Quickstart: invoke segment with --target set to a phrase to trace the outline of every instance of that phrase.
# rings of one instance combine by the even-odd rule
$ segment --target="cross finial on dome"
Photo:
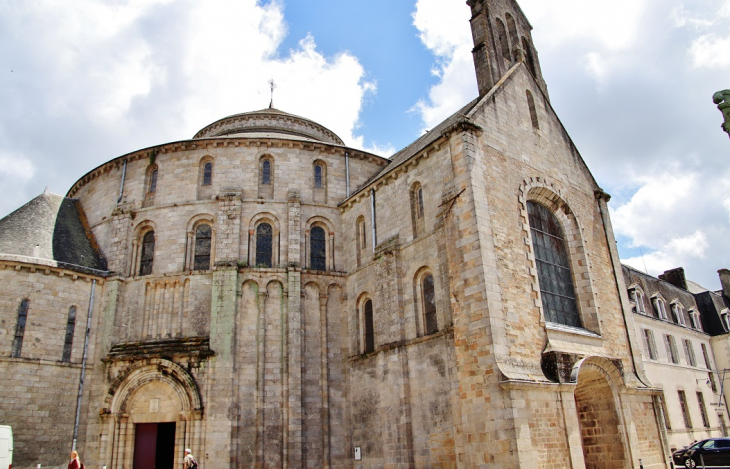
[[[271,99],[269,107],[271,109],[273,109],[273,93],[277,86],[272,77],[268,82],[271,92]]]

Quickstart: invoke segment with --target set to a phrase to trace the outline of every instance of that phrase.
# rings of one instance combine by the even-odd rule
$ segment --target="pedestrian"
[[[68,465],[68,469],[84,469],[84,465],[80,461],[77,451],[72,451],[70,454],[70,461]]]
[[[190,449],[187,447],[184,451],[185,456],[184,457],[183,465],[184,469],[198,469],[198,465],[197,462],[192,454]]]

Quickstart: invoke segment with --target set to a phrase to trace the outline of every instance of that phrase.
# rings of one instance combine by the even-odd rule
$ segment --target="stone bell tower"
[[[536,51],[532,42],[531,33],[532,27],[521,9],[515,0],[466,0],[472,11],[471,26],[474,45],[473,54],[480,97],[484,96],[516,63],[523,62],[534,78],[542,91],[548,96],[545,82],[542,75]]]

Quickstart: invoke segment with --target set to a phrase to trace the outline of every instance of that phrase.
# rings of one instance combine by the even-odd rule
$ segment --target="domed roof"
[[[269,137],[302,139],[340,145],[344,145],[343,141],[332,131],[310,120],[269,107],[269,109],[229,116],[219,120],[207,126],[198,132],[193,138],[197,139],[227,136],[256,137]]]

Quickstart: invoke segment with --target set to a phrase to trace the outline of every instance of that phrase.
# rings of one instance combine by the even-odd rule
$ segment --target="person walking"
[[[184,455],[183,468],[186,469],[198,469],[198,465],[197,462],[192,454],[190,449],[186,448],[184,451],[185,457]]]
[[[81,469],[83,466],[80,461],[77,451],[72,451],[70,454],[70,461],[68,465],[68,469]]]

